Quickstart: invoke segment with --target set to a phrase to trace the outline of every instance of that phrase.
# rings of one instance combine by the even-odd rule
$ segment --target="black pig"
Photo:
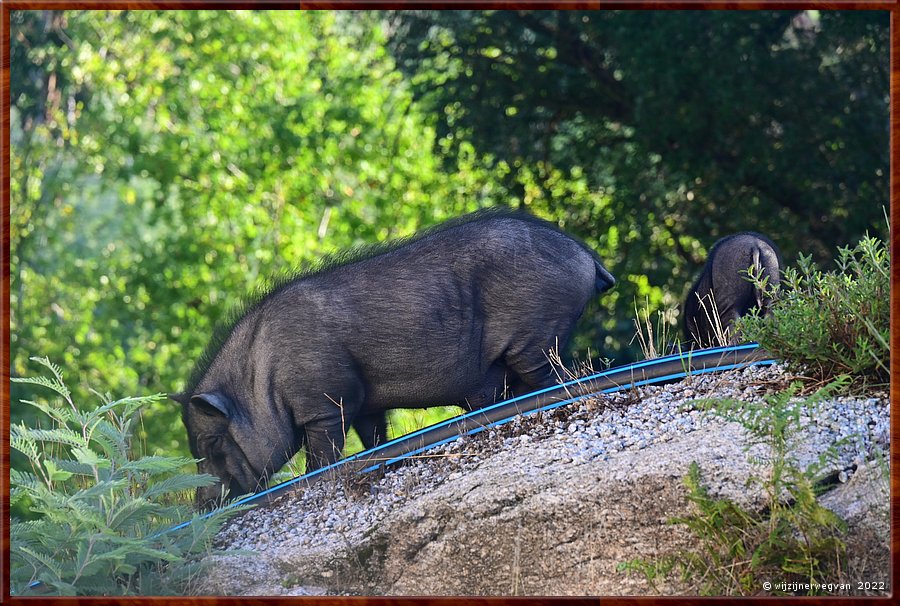
[[[407,240],[288,279],[248,306],[237,322],[215,339],[197,366],[184,393],[171,396],[182,404],[192,454],[201,460],[198,470],[215,475],[233,496],[256,490],[301,447],[307,450],[307,472],[337,460],[350,426],[357,428],[367,448],[384,437],[385,409],[457,404],[471,410],[493,403],[508,385],[512,392],[545,387],[555,383],[546,351],[564,345],[588,302],[597,294],[611,288],[616,282],[595,253],[548,223],[524,213],[491,210],[456,219]],[[221,493],[221,485],[197,490],[198,505],[207,506]]]
[[[780,281],[781,256],[775,244],[766,236],[755,232],[742,232],[721,238],[713,245],[702,273],[689,292],[684,305],[684,327],[688,345],[704,347],[734,343],[733,323],[754,308],[764,314],[768,312],[771,303],[766,295],[754,286],[748,279],[748,271],[768,277],[768,288],[777,288]]]

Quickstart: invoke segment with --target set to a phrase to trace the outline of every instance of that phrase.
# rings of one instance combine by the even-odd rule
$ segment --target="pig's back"
[[[376,405],[393,406],[415,405],[440,395],[441,403],[452,403],[479,386],[489,366],[511,347],[527,340],[531,332],[564,331],[593,295],[595,272],[593,257],[580,243],[536,220],[501,215],[466,223],[432,233],[381,255],[357,261],[302,280],[283,294],[289,297],[293,290],[297,305],[291,306],[292,324],[306,334],[305,343],[321,352],[334,365],[351,365],[365,376],[370,396]]]

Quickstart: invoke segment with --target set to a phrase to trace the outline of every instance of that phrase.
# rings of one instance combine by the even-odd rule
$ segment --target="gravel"
[[[542,467],[566,462],[576,466],[607,459],[619,452],[640,450],[725,421],[700,409],[698,398],[731,398],[762,403],[764,396],[784,390],[792,379],[780,364],[694,376],[676,384],[643,387],[578,402],[550,411],[531,415],[430,450],[413,461],[381,472],[344,477],[293,490],[268,505],[253,509],[231,520],[217,537],[217,548],[225,550],[330,552],[367,535],[395,510],[419,496],[440,489],[442,484],[456,480],[497,454],[513,455],[523,472],[540,476]],[[860,397],[844,396],[832,398],[820,404],[815,411],[804,410],[800,416],[803,429],[792,452],[803,465],[815,461],[821,452],[804,448],[807,443],[837,444],[837,457],[831,465],[835,480],[843,483],[877,450],[886,450],[889,437],[888,394],[878,393]]]

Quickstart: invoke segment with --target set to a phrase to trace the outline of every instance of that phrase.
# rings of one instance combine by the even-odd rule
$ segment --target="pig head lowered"
[[[554,383],[546,351],[565,344],[589,300],[616,283],[594,252],[546,222],[526,214],[507,211],[481,212],[449,222],[408,240],[286,280],[250,305],[234,324],[221,333],[198,364],[184,393],[171,396],[181,403],[191,451],[200,461],[199,470],[216,476],[233,496],[256,490],[300,448],[307,449],[307,472],[337,460],[350,425],[357,429],[366,448],[385,438],[385,410],[457,404],[471,410],[495,402],[505,390],[522,393]],[[207,506],[221,494],[221,484],[198,490],[198,505]]]

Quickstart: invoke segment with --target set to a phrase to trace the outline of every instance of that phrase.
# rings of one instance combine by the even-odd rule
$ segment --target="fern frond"
[[[114,531],[127,526],[142,517],[147,518],[153,516],[159,507],[143,498],[135,498],[123,502],[112,514],[108,519],[107,526],[109,529]]]
[[[193,490],[200,487],[209,486],[215,484],[218,480],[214,477],[208,474],[178,474],[171,477],[160,480],[151,484],[144,492],[144,497],[148,499],[154,499],[164,495],[184,491]]]
[[[35,360],[50,369],[52,376],[19,381],[50,388],[66,398],[69,407],[30,403],[53,423],[51,429],[31,428],[21,423],[10,430],[10,445],[26,456],[33,467],[30,472],[11,469],[11,501],[21,503],[27,499],[29,511],[38,516],[38,520],[13,520],[11,527],[11,589],[27,594],[29,585],[34,579],[42,582],[42,592],[58,595],[130,595],[141,588],[158,586],[167,566],[174,564],[186,565],[190,553],[209,553],[212,537],[226,519],[240,510],[224,512],[207,519],[195,515],[191,530],[166,536],[165,530],[192,513],[188,504],[165,505],[165,496],[214,483],[217,479],[205,474],[183,474],[180,469],[196,461],[189,458],[154,456],[132,458],[132,430],[142,406],[164,398],[163,394],[107,400],[94,410],[78,410],[70,399],[59,368],[44,358]],[[158,477],[148,488],[143,484]]]
[[[15,552],[21,557],[22,556],[27,560],[53,575],[57,581],[62,578],[63,572],[58,562],[45,553],[39,552],[28,546],[23,545],[19,545],[12,549],[10,553]]]
[[[40,429],[28,428],[21,426],[13,426],[9,429],[17,438],[21,436],[24,439],[28,439],[43,442],[48,442],[78,447],[86,447],[87,443],[81,434],[65,427],[59,427],[52,429]]]
[[[31,384],[43,387],[48,388],[65,398],[69,398],[71,394],[67,387],[57,379],[53,379],[41,376],[39,377],[13,377],[9,380],[13,382],[25,384]]]
[[[92,434],[92,440],[96,442],[103,450],[106,456],[118,464],[126,459],[129,451],[129,445],[126,435],[121,432],[108,421],[104,419],[100,419],[97,423]]]
[[[127,462],[120,467],[120,471],[138,471],[147,472],[151,474],[159,474],[177,471],[185,466],[194,462],[194,459],[179,457],[173,457],[153,455],[148,455],[132,461]]]
[[[82,476],[93,476],[93,467],[92,467],[81,462],[68,459],[53,457],[47,457],[47,460],[52,461],[56,468],[63,471]]]

